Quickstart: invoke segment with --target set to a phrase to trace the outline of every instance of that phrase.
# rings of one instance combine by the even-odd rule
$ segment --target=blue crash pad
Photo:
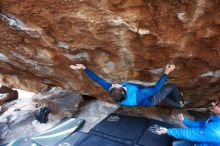
[[[11,142],[8,144],[6,145],[9,146],[39,146],[39,145],[35,143],[28,137],[22,137],[18,139],[16,139],[16,140]]]
[[[81,143],[80,142],[78,146],[127,146],[124,144],[120,143],[116,141],[109,140],[109,139],[94,135],[90,135],[87,139],[83,140]]]
[[[150,146],[168,146],[172,145],[172,143],[174,140],[174,138],[169,136],[166,134],[160,135],[156,133],[156,130],[160,127],[162,127],[160,126],[168,128],[175,127],[167,123],[151,119],[150,120],[150,121],[147,126],[147,127],[136,143],[137,145]]]
[[[114,114],[111,114],[99,123],[89,132],[93,135],[97,136],[126,145],[155,146],[170,146],[174,139],[174,138],[171,137],[167,135],[158,135],[155,131],[156,129],[160,127],[164,127],[168,128],[170,127],[174,127],[174,126],[167,123],[151,119],[141,117],[137,117],[121,115],[113,113]],[[96,145],[95,143],[92,145]]]
[[[59,146],[79,146],[80,144],[81,143],[87,139],[89,135],[89,134],[81,132],[77,132],[79,131],[72,133],[71,135],[67,137],[56,145]]]
[[[111,114],[106,118],[94,127],[91,131],[93,134],[105,137],[111,140],[117,141],[128,145],[132,145],[139,136],[143,133],[145,129],[148,124],[149,120],[145,118],[139,117],[126,116],[122,115],[115,114]]]

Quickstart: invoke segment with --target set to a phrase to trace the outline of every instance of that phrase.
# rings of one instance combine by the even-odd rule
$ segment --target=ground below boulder
[[[44,91],[40,93],[36,94],[27,92],[28,93],[18,90],[20,93],[17,100],[9,101],[3,104],[2,107],[3,110],[0,117],[0,139],[1,143],[6,143],[18,137],[24,136],[26,135],[31,136],[35,134],[46,130],[52,127],[64,117],[72,117],[79,109],[80,105],[83,101],[82,97],[74,91],[68,90],[64,90],[55,87],[48,91]],[[51,114],[47,115],[49,120],[46,124],[42,124],[35,120],[36,113],[43,107],[47,107],[51,110]]]

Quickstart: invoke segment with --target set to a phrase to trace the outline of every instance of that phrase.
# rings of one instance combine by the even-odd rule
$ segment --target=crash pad
[[[89,136],[89,134],[81,132],[75,131],[77,132],[72,133],[71,135],[67,137],[56,145],[57,146],[79,146],[80,144],[81,143],[86,140]]]
[[[69,118],[61,122],[56,126],[48,130],[37,135],[33,137],[31,137],[31,140],[35,143],[40,144],[38,145],[49,146],[53,146],[63,140],[70,135],[75,131],[79,129],[84,123],[84,120],[75,118]]]
[[[112,113],[93,128],[91,129],[90,133],[97,136],[120,143],[127,145],[131,145],[152,146],[170,146],[170,145],[174,139],[166,134],[162,135],[158,135],[155,131],[158,129],[156,128],[164,127],[168,128],[170,127],[174,127],[174,125],[171,125],[167,123],[152,119],[140,117],[131,116],[127,116],[114,113]]]

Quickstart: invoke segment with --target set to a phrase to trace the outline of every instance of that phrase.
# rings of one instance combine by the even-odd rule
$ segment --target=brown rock
[[[18,92],[17,91],[7,87],[8,86],[1,86],[0,91],[0,106],[4,104],[5,102],[17,99],[18,97]]]
[[[220,77],[219,73],[220,67],[220,1],[218,0],[201,0],[195,1],[183,0],[179,1],[139,0],[117,0],[113,1],[99,0],[87,1],[83,0],[77,1],[59,0],[55,1],[43,1],[25,0],[21,1],[7,0],[1,0],[0,25],[0,72],[8,77],[1,83],[16,87],[21,87],[24,89],[32,91],[38,91],[47,86],[58,86],[68,89],[73,89],[78,91],[82,94],[92,95],[102,99],[107,99],[109,94],[91,81],[83,72],[70,70],[69,65],[76,63],[83,63],[102,77],[107,79],[112,82],[131,81],[139,81],[143,83],[156,81],[161,75],[160,69],[167,63],[175,63],[177,69],[170,75],[169,82],[174,82],[179,85],[185,96],[192,98],[195,103],[212,98],[216,97],[220,95]],[[12,81],[18,81],[15,85]]]
[[[41,107],[48,107],[52,114],[58,116],[62,118],[65,117],[72,117],[79,109],[80,104],[82,103],[83,99],[80,95],[70,90],[63,90],[60,88],[58,88],[54,87],[48,91],[46,90],[42,92],[35,95],[33,96],[34,100],[32,101],[36,102],[37,105]]]

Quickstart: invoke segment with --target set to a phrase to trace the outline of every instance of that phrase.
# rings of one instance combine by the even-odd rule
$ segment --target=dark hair
[[[117,88],[119,87],[115,87],[111,89],[110,89],[109,93],[111,97],[112,97],[115,102],[120,102],[124,100],[126,95],[126,90],[123,88],[121,87]]]

